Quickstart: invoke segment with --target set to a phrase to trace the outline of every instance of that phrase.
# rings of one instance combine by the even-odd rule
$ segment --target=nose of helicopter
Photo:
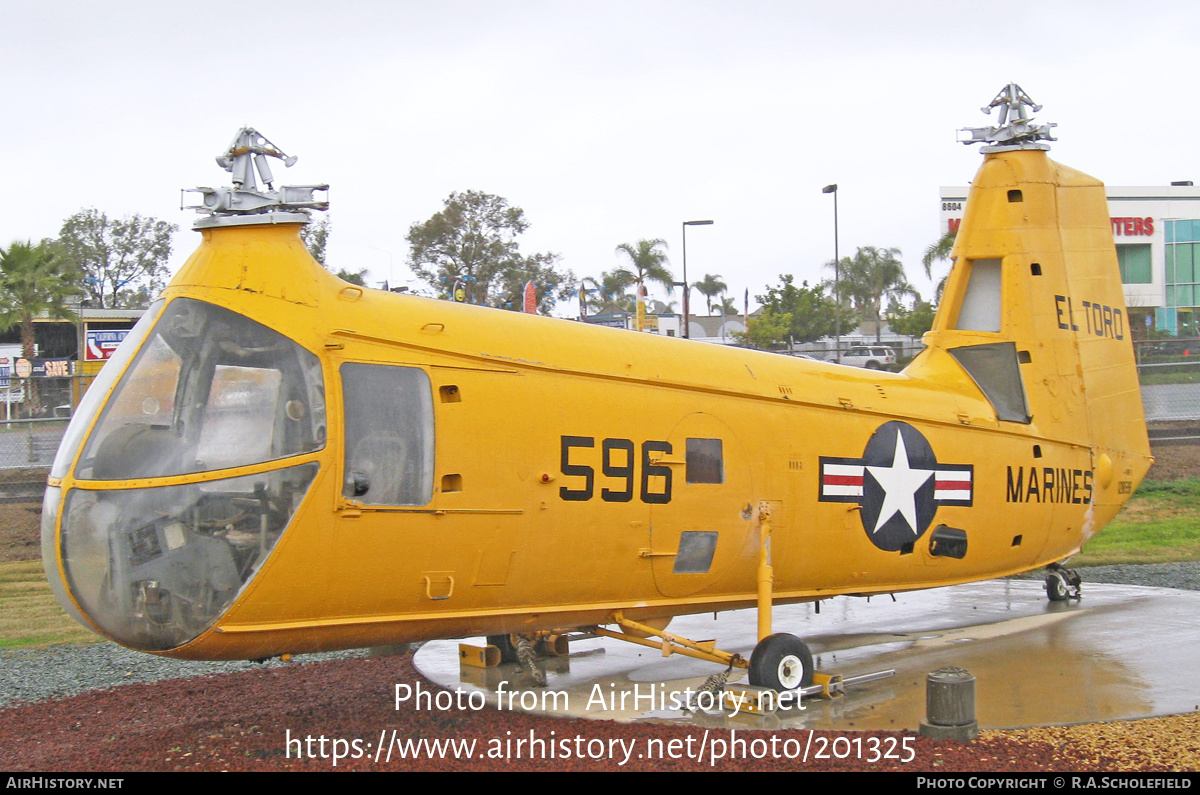
[[[58,597],[105,634],[123,644],[143,651],[163,651],[187,643],[214,625],[253,578],[279,540],[319,467],[311,462],[277,470],[199,483],[131,489],[72,489],[62,498],[59,489],[47,490],[42,541],[50,549],[44,560],[60,562],[49,574]],[[55,514],[62,514],[57,546],[54,537]]]
[[[131,335],[135,340],[122,361],[110,361],[90,389],[72,421],[52,470],[43,512],[43,551],[47,574],[60,601],[77,618],[124,645],[147,651],[163,651],[189,642],[214,625],[260,569],[286,529],[319,470],[316,455],[325,445],[325,408],[321,367],[315,355],[281,334],[228,309],[189,298],[178,298],[155,310],[159,317]]]

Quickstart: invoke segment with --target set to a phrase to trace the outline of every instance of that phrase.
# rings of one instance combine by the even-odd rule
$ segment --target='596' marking
[[[652,463],[651,453],[671,454],[672,445],[665,441],[646,441],[641,444],[640,463],[640,480],[637,476],[637,457],[634,442],[628,439],[607,438],[602,441],[600,453],[601,474],[610,482],[600,492],[601,500],[608,502],[631,502],[637,485],[641,502],[652,504],[664,504],[670,502],[672,489],[672,471],[668,466]],[[595,453],[582,451],[595,449],[595,437],[561,436],[561,471],[563,475],[579,479],[571,486],[560,486],[560,498],[566,501],[586,501],[593,498],[595,489],[595,467],[583,461],[595,461]]]

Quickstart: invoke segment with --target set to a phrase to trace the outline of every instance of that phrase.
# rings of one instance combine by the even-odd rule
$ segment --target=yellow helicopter
[[[127,647],[181,659],[245,659],[440,638],[486,636],[505,651],[581,629],[748,669],[751,684],[786,691],[812,683],[812,656],[801,638],[771,631],[771,605],[960,584],[1049,566],[1047,594],[1058,601],[1078,595],[1079,577],[1059,566],[1112,518],[1152,464],[1103,184],[1048,159],[1049,128],[1028,118],[1029,97],[1011,84],[988,107],[1001,109],[1000,125],[970,131],[985,153],[958,233],[952,272],[924,351],[901,373],[881,372],[367,289],[341,282],[311,259],[298,234],[324,185],[273,189],[267,157],[287,157],[254,129],[243,130],[219,162],[233,173],[233,189],[202,189],[201,244],[91,386],[64,438],[46,489],[42,534],[46,573],[63,607],[85,625]],[[757,606],[759,642],[750,659],[664,631],[673,616]]]

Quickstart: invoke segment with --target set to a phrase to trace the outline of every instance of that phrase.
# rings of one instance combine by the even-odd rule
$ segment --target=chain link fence
[[[1167,340],[1145,340],[1133,342],[1147,422],[1153,425],[1157,423],[1183,423],[1200,421],[1200,339],[1185,339],[1176,338]]]
[[[22,474],[22,470],[46,470],[51,465],[74,408],[94,377],[89,374],[61,377],[0,378],[0,473],[0,483],[8,485],[0,493],[24,490],[22,485],[40,481],[44,486],[44,472],[39,476]]]

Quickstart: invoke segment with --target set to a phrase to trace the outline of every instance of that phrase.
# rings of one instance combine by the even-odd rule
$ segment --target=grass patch
[[[53,645],[95,642],[101,640],[98,636],[80,625],[63,611],[51,591],[39,560],[0,563],[0,649],[44,648]]]
[[[1179,384],[1189,384],[1200,383],[1200,372],[1191,372],[1157,373],[1143,373],[1139,375],[1139,381],[1141,385]]]
[[[1122,563],[1156,563],[1200,560],[1200,477],[1176,481],[1146,481],[1113,521],[1086,545],[1083,553],[1071,559],[1070,566],[1106,565]]]

